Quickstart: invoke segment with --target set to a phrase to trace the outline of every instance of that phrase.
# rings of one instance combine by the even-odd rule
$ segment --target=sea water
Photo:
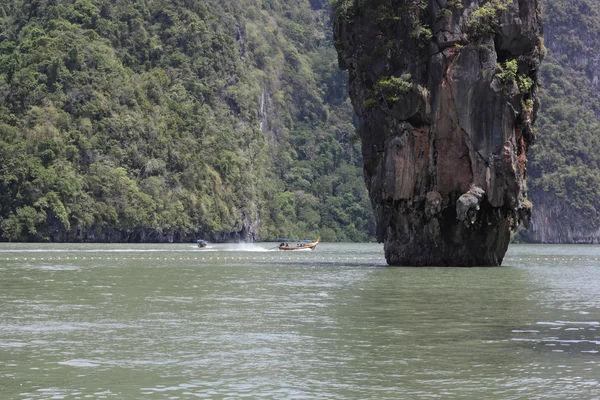
[[[320,243],[314,252],[280,252],[276,243],[242,244],[211,244],[201,250],[194,244],[4,244],[0,245],[0,398],[5,399],[240,399],[419,399],[423,398],[484,399],[598,399],[600,391],[600,246],[511,245],[502,268],[387,268],[380,244]]]

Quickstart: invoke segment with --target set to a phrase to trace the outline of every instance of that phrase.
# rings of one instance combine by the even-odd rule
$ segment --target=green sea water
[[[193,244],[0,244],[0,399],[537,399],[600,399],[600,246],[511,245],[502,268],[398,268],[386,267],[381,244],[320,244],[314,252],[279,252],[274,242],[250,245],[212,244],[201,250]]]

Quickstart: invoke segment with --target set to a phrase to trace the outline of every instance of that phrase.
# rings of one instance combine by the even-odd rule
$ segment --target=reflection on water
[[[531,399],[599,398],[600,279],[599,246],[511,246],[503,268],[385,268],[381,245],[320,244],[316,251],[282,256],[270,243],[248,246],[212,244],[212,249],[186,245],[106,245],[0,244],[0,382],[3,399],[166,398],[251,398],[412,399],[416,398]]]

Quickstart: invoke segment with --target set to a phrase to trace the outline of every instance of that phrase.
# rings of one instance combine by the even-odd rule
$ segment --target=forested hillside
[[[0,241],[189,241],[201,237],[213,240],[266,240],[282,236],[321,236],[325,240],[367,240],[375,234],[371,212],[362,177],[360,145],[355,139],[352,110],[347,98],[347,77],[338,70],[330,32],[330,12],[327,0],[203,0],[4,0],[0,5]]]
[[[542,105],[537,124],[536,143],[530,154],[529,167],[529,179],[530,196],[533,206],[532,230],[526,235],[526,239],[541,242],[600,242],[600,52],[600,0],[544,0],[544,37],[548,52],[541,71],[541,88]]]

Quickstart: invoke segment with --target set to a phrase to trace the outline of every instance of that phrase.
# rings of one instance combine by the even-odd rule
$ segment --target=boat
[[[201,239],[197,240],[197,243],[198,247],[202,248],[207,246],[207,242],[204,240]]]
[[[291,240],[292,244],[288,243],[291,241],[287,240],[279,245],[278,249],[282,251],[307,251],[314,250],[320,241],[320,236],[314,241],[292,241]],[[295,244],[292,242],[296,242]]]

